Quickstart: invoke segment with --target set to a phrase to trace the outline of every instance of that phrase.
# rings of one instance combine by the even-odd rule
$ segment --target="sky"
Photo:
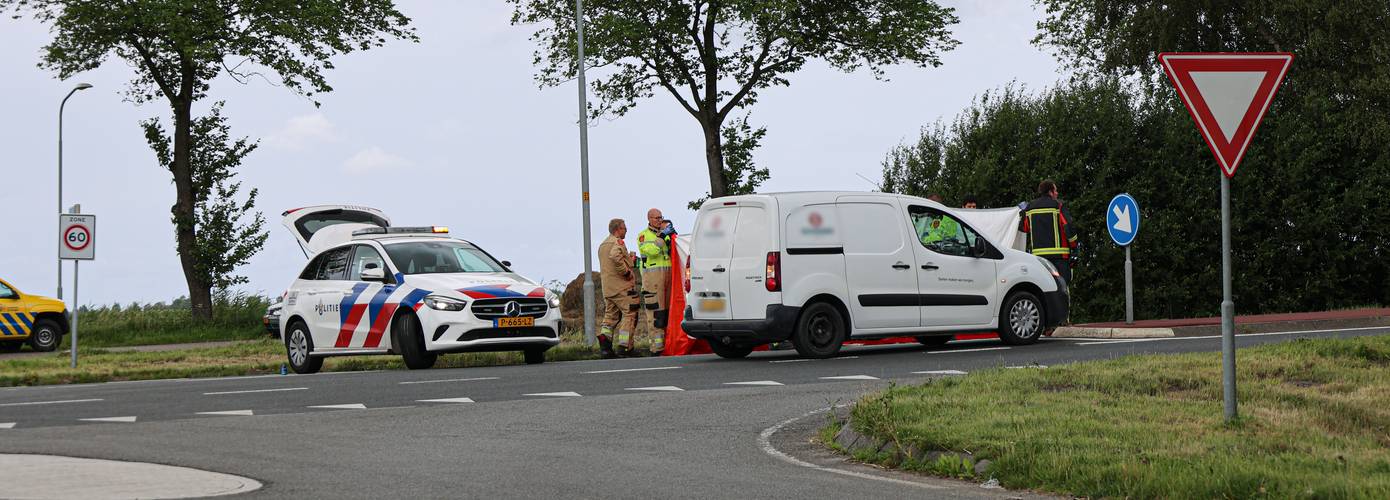
[[[535,85],[531,26],[510,25],[511,7],[503,0],[434,1],[402,0],[397,3],[418,31],[420,43],[393,41],[384,47],[337,57],[327,79],[335,90],[311,100],[265,81],[238,82],[220,76],[194,114],[223,99],[232,134],[260,140],[260,148],[246,158],[238,176],[245,189],[255,187],[270,235],[265,248],[238,272],[250,279],[241,292],[280,295],[306,262],[280,217],[285,209],[320,204],[357,204],[380,208],[398,225],[448,225],[455,237],[471,240],[531,279],[570,281],[583,271],[577,93],[574,84],[542,89]],[[64,117],[64,207],[80,202],[84,213],[97,215],[96,260],[81,263],[82,305],[164,301],[188,294],[176,252],[169,209],[175,198],[170,174],[158,165],[137,123],[159,116],[170,129],[169,108],[163,100],[136,106],[122,95],[135,71],[119,58],[65,81],[37,66],[41,47],[52,39],[48,27],[30,19],[0,18],[0,199],[0,276],[25,292],[53,296],[56,284],[58,103],[78,81],[95,85],[69,99]],[[1027,1],[945,0],[962,21],[952,28],[960,46],[942,56],[942,67],[891,66],[883,82],[865,71],[845,74],[817,61],[789,77],[792,85],[764,90],[749,122],[769,129],[754,161],[772,172],[760,191],[871,190],[881,177],[881,160],[892,147],[916,138],[921,127],[952,118],[981,93],[1015,82],[1033,91],[1055,84],[1066,72],[1046,50],[1030,44],[1042,13]],[[657,93],[626,116],[590,122],[589,145],[593,246],[603,240],[608,219],[619,216],[639,228],[649,207],[658,207],[684,232],[692,228],[695,214],[684,207],[708,190],[702,136],[697,123],[670,96]],[[72,265],[66,264],[64,296],[72,304]]]

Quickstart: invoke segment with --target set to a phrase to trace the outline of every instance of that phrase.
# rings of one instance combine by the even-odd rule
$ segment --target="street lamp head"
[[[83,90],[88,89],[93,87],[94,86],[88,83],[78,83],[74,89],[75,90]]]

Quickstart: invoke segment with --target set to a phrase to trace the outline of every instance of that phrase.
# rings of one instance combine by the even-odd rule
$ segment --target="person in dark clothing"
[[[1069,211],[1058,197],[1059,191],[1056,182],[1049,180],[1045,180],[1038,185],[1038,198],[1031,201],[1024,207],[1020,230],[1028,234],[1028,245],[1030,253],[1048,260],[1056,268],[1065,282],[1071,284],[1071,263],[1078,240]]]

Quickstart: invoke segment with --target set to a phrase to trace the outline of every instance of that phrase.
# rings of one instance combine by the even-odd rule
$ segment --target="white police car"
[[[545,351],[559,343],[560,319],[559,298],[535,282],[510,271],[508,262],[500,261],[469,242],[448,237],[446,227],[390,227],[388,218],[373,208],[338,205],[302,208],[285,212],[284,222],[307,252],[315,255],[287,291],[279,321],[290,365],[297,374],[319,371],[326,356],[400,353],[409,369],[433,367],[439,353],[522,350],[527,364],[543,363]]]

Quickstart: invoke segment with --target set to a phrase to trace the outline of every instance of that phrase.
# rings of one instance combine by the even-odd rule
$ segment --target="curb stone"
[[[891,440],[880,440],[866,436],[852,428],[849,419],[844,419],[840,430],[834,438],[835,443],[851,456],[859,452],[864,452],[873,454],[884,453],[890,455],[890,461],[900,464],[906,459],[911,459],[923,464],[937,461],[944,457],[952,457],[972,464],[975,477],[984,478],[992,462],[986,459],[977,460],[971,454],[939,450],[925,450],[914,444],[908,444],[904,450]]]

